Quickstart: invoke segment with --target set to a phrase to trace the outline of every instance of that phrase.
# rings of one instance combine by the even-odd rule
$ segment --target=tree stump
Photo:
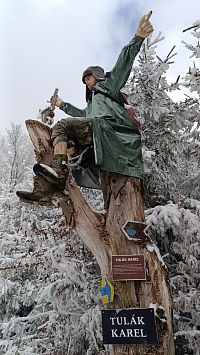
[[[99,265],[101,272],[103,278],[107,277],[112,282],[115,292],[114,302],[104,306],[110,309],[141,308],[148,308],[152,304],[157,305],[156,322],[158,337],[158,346],[131,345],[112,345],[112,354],[117,355],[143,355],[147,354],[156,355],[175,355],[173,336],[172,321],[172,301],[169,284],[167,276],[167,271],[159,256],[159,252],[156,247],[151,241],[143,243],[139,243],[129,240],[123,233],[121,228],[127,220],[144,222],[144,213],[143,190],[141,182],[139,179],[108,172],[102,170],[101,174],[102,188],[106,209],[106,213],[98,213],[92,210],[72,176],[70,174],[66,184],[67,196],[63,193],[57,192],[54,194],[62,209],[66,219],[66,223],[71,226],[94,255]],[[137,254],[144,254],[146,265],[146,274],[147,276],[145,281],[112,281],[111,259],[113,255],[135,255]],[[28,131],[34,145],[37,157],[43,161],[51,161],[53,152],[50,137],[50,129],[37,121],[29,120],[26,123]],[[41,125],[45,127],[40,129]]]

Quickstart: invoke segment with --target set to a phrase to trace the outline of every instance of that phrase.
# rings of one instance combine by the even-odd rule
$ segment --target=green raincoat
[[[106,73],[105,80],[98,82],[92,90],[92,96],[85,109],[81,110],[68,103],[62,103],[60,109],[71,116],[76,117],[88,117],[92,119],[93,129],[93,135],[96,163],[101,169],[121,174],[139,178],[143,178],[143,169],[141,145],[141,136],[136,124],[131,121],[125,108],[114,100],[123,103],[123,99],[120,91],[126,83],[129,77],[135,57],[139,51],[142,43],[144,39],[136,35],[122,50],[114,67],[111,71]],[[98,91],[106,93],[114,99],[107,97]]]

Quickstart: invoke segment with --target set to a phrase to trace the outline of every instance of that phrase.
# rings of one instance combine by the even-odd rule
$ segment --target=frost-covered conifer
[[[0,248],[1,252],[0,263],[1,267],[0,290],[0,332],[2,340],[0,342],[0,353],[5,354],[56,354],[99,354],[102,348],[102,340],[100,320],[100,296],[99,291],[100,279],[99,270],[94,259],[78,238],[66,225],[60,209],[19,204],[17,199],[12,193],[8,196],[0,199]]]
[[[13,355],[42,354],[41,353],[58,355],[71,354],[100,354],[103,348],[100,321],[100,295],[99,291],[100,279],[99,270],[93,257],[74,233],[65,225],[65,221],[58,207],[43,207],[19,203],[17,196],[10,192],[10,184],[6,184],[2,175],[1,179],[3,188],[0,197],[0,326],[0,354]],[[6,147],[7,155],[12,156],[13,150],[17,145],[11,143],[14,136],[1,137],[1,141]],[[22,188],[32,184],[32,177],[28,169],[32,168],[30,159],[26,166],[28,174],[23,175],[24,181],[20,181]],[[94,191],[92,205],[97,209],[102,208],[102,195]],[[30,138],[25,135],[20,147],[25,149]],[[16,183],[13,189],[17,187],[21,176],[16,173]],[[91,192],[85,190],[86,198],[91,199]],[[8,168],[10,173],[10,164]]]
[[[185,129],[182,136],[182,140],[184,144],[182,147],[183,152],[188,160],[185,165],[187,166],[187,171],[182,165],[180,172],[184,178],[181,185],[182,193],[188,195],[192,196],[193,198],[200,199],[200,171],[199,167],[200,157],[200,139],[199,135],[200,127],[200,112],[199,108],[200,88],[200,70],[199,66],[200,50],[199,42],[200,34],[200,21],[196,21],[191,28],[191,34],[197,42],[194,44],[189,44],[184,41],[183,42],[187,49],[192,53],[190,57],[194,60],[183,78],[182,85],[188,88],[191,93],[196,93],[197,98],[195,99],[188,98],[185,102],[180,104],[180,107],[184,109],[183,106],[188,102],[193,105],[193,110],[196,111],[197,109],[197,113],[192,122],[193,126],[192,130]]]
[[[143,46],[139,59],[139,66],[133,69],[132,76],[126,88],[129,92],[130,99],[141,120],[142,128],[143,150],[145,173],[146,199],[146,206],[151,206],[165,203],[170,199],[176,201],[179,194],[185,192],[184,185],[184,179],[188,172],[186,168],[188,160],[188,151],[192,147],[190,138],[196,134],[196,138],[199,137],[199,132],[192,132],[192,129],[199,116],[199,105],[196,99],[189,99],[184,102],[179,104],[174,102],[169,96],[169,92],[180,89],[179,78],[177,79],[176,83],[169,85],[166,78],[166,73],[169,67],[173,63],[172,58],[175,56],[174,47],[164,59],[159,58],[156,53],[157,45],[163,38],[160,33],[155,39],[149,38]]]
[[[18,187],[22,186],[26,176],[27,180],[27,174],[32,176],[32,167],[34,160],[34,153],[31,141],[28,139],[28,135],[22,131],[21,125],[13,124],[12,122],[10,129],[7,129],[7,134],[4,136],[0,135],[0,160],[1,164],[0,175],[0,192],[8,190],[12,193],[18,184]]]
[[[185,199],[182,197],[177,204],[169,203],[164,206],[157,206],[152,209],[146,210],[146,220],[149,226],[149,232],[152,238],[156,243],[160,251],[164,261],[168,269],[173,297],[174,327],[176,350],[177,355],[187,354],[198,355],[200,346],[200,291],[199,287],[200,267],[200,202],[192,199]]]

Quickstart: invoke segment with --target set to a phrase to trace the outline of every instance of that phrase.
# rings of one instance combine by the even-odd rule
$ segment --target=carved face
[[[92,75],[87,75],[86,77],[85,75],[84,81],[87,86],[91,91],[92,89],[96,84],[97,82],[97,79]]]

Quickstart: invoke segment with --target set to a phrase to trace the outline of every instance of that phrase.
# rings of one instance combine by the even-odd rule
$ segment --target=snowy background
[[[3,117],[9,126],[10,116],[9,111],[20,113],[20,119],[0,133],[0,342],[0,355],[37,355],[41,354],[54,355],[109,355],[109,349],[104,347],[102,343],[100,310],[101,306],[100,293],[100,274],[98,266],[92,255],[80,241],[73,231],[67,226],[59,208],[41,207],[19,203],[15,193],[17,189],[32,189],[32,166],[34,162],[33,148],[28,136],[17,123],[24,121],[23,115],[31,115],[44,93],[51,86],[47,80],[50,72],[45,74],[49,61],[43,53],[37,53],[37,62],[41,64],[40,86],[30,84],[36,81],[36,72],[26,70],[29,76],[19,75],[21,69],[26,67],[36,51],[34,45],[32,54],[27,48],[29,33],[17,27],[21,32],[20,43],[24,41],[24,49],[27,53],[17,57],[20,65],[13,64],[14,56],[12,50],[18,48],[17,41],[13,41],[6,63],[12,62],[6,76],[14,76],[13,87],[7,79],[8,101],[4,98],[6,110]],[[176,49],[167,56],[173,45],[167,46],[167,51],[162,56],[165,39],[157,33],[162,29],[166,38],[170,28],[160,28],[143,46],[126,88],[137,113],[141,120],[145,174],[145,213],[150,235],[158,247],[168,269],[173,297],[174,313],[174,332],[176,343],[176,355],[199,355],[200,343],[200,195],[200,171],[199,166],[200,148],[199,126],[200,122],[199,105],[200,84],[199,57],[200,20],[196,17],[189,22],[189,9],[193,10],[192,0],[188,6],[188,15],[180,26],[179,31],[197,22],[197,29],[183,33],[183,38],[175,37],[177,47],[183,46],[190,68],[182,69],[182,78],[171,87],[168,73],[174,65]],[[37,11],[53,7],[55,16],[59,7],[68,2],[56,1],[30,2],[30,8],[26,7],[26,2],[16,1],[6,14],[13,20],[7,26],[8,37],[17,33],[9,30],[17,20],[14,10],[19,13],[28,28],[30,23],[25,15],[24,9],[34,15],[33,5],[38,4]],[[66,55],[65,43],[62,39],[58,49],[55,39],[60,38],[54,30],[53,52],[59,59],[52,61],[59,63],[53,72],[54,80],[63,80],[63,91],[68,97],[66,75],[61,75],[59,61],[66,61],[59,51],[61,43]],[[84,189],[83,193],[95,209],[102,210],[103,204],[101,192]],[[169,98],[175,93],[183,93],[187,87],[188,96],[182,102],[176,103]],[[115,32],[115,47],[119,49],[126,36]],[[76,57],[80,72],[76,76],[76,86],[78,89],[81,73],[80,62]],[[90,15],[91,11],[84,7],[85,11],[81,14],[80,19]],[[32,35],[36,37],[40,25],[36,23]],[[45,30],[47,35],[49,27],[56,29],[49,21]],[[112,65],[115,56],[109,44]],[[100,64],[110,65],[99,55]],[[73,35],[80,31],[75,25]],[[51,92],[56,86],[61,87],[53,82]],[[96,7],[95,16],[101,16]],[[169,21],[174,17],[162,16]],[[176,8],[176,24],[178,28],[177,12]],[[81,62],[84,66],[91,63]],[[45,37],[42,41],[45,49]],[[197,99],[191,98],[194,93]],[[98,39],[91,37],[96,43]],[[7,1],[7,7],[12,3]],[[181,38],[185,43],[179,43]],[[120,35],[123,40],[119,43]],[[76,44],[73,40],[74,51]],[[183,6],[178,10],[183,11]]]
[[[1,109],[0,130],[6,130],[11,122],[21,123],[24,128],[24,119],[37,118],[38,110],[46,106],[46,100],[50,98],[55,88],[59,88],[59,94],[65,101],[70,102],[81,108],[85,107],[85,88],[81,81],[82,71],[90,65],[98,65],[103,66],[107,72],[112,68],[121,49],[132,37],[135,32],[138,21],[149,10],[153,10],[152,21],[156,35],[161,30],[167,39],[159,47],[158,52],[159,56],[165,56],[175,44],[178,53],[174,65],[169,70],[167,74],[169,82],[174,82],[179,74],[183,75],[188,69],[189,60],[181,40],[188,37],[187,31],[184,35],[182,30],[191,25],[196,19],[200,3],[196,0],[185,1],[177,0],[160,1],[156,0],[108,0],[72,0],[0,0],[0,38],[1,46],[0,67],[0,103]],[[183,97],[183,93],[177,92],[173,94],[176,99]],[[56,120],[60,119],[64,114],[57,112]]]

